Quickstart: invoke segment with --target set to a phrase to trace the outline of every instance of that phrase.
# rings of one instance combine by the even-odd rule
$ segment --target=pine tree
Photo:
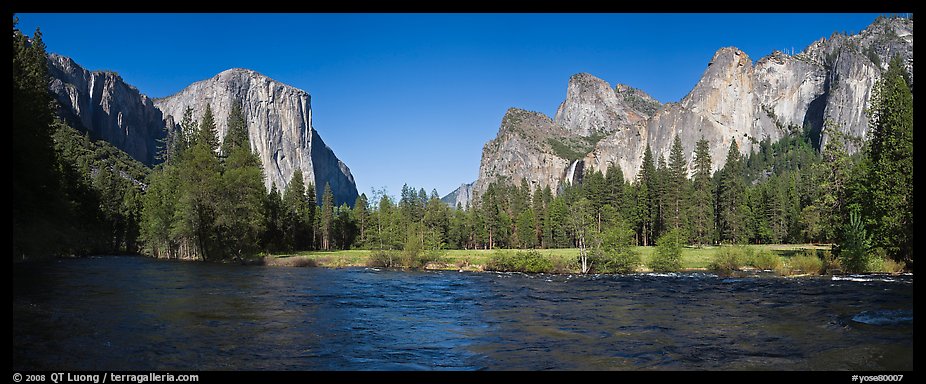
[[[867,157],[870,163],[868,179],[868,202],[869,222],[875,245],[886,250],[889,255],[896,260],[903,261],[912,268],[913,254],[913,97],[901,59],[895,56],[891,61],[888,68],[874,88],[871,100],[871,137],[868,147]]]
[[[306,227],[305,246],[309,249],[317,249],[317,224],[319,220],[317,194],[317,189],[315,183],[310,181],[306,187],[305,190],[306,201],[305,210],[301,215],[304,221]]]
[[[619,211],[623,209],[624,203],[623,194],[625,186],[624,185],[624,176],[619,164],[611,163],[606,170],[605,181],[607,197],[605,202]]]
[[[358,234],[357,245],[360,247],[367,247],[367,229],[370,224],[370,216],[367,195],[363,193],[355,200],[353,212],[354,217],[353,219],[357,226]]]
[[[284,242],[284,219],[285,211],[282,197],[275,183],[272,183],[270,191],[265,198],[264,205],[265,219],[266,227],[260,243],[264,249],[270,252],[277,252],[285,249]]]
[[[544,249],[546,246],[543,240],[543,217],[545,216],[546,208],[544,202],[543,191],[538,184],[532,195],[531,207],[533,215],[533,229],[534,243]]]
[[[743,178],[743,162],[736,141],[732,140],[725,164],[720,173],[718,196],[718,205],[720,237],[723,242],[740,243],[744,241],[746,232],[746,224],[744,220],[744,207],[746,202],[745,193],[745,186]]]
[[[682,229],[686,221],[687,201],[686,196],[688,195],[687,186],[688,182],[687,173],[687,165],[685,161],[681,142],[679,136],[676,135],[671,149],[668,167],[668,184],[666,190],[666,195],[668,202],[669,215],[668,216],[669,221],[668,226],[675,229]]]
[[[301,169],[297,168],[294,172],[282,195],[283,215],[282,221],[283,223],[284,245],[286,250],[302,250],[309,246],[312,237],[311,228],[312,222],[306,213],[311,209],[311,205],[306,196],[306,190]],[[313,190],[310,185],[309,191]]]
[[[334,210],[334,198],[329,183],[326,182],[323,194],[321,214],[321,225],[320,230],[322,238],[322,249],[327,250],[331,250],[331,241],[333,232]]]
[[[670,213],[669,212],[669,195],[667,191],[669,188],[669,171],[664,156],[660,154],[657,164],[654,183],[656,192],[654,198],[656,202],[655,206],[656,212],[656,218],[654,228],[654,237],[659,237],[668,227]]]
[[[222,187],[221,173],[222,169],[220,162],[213,149],[209,147],[206,140],[199,140],[183,155],[184,161],[178,165],[180,182],[176,218],[174,224],[175,237],[183,244],[183,248],[189,250],[180,256],[186,258],[197,257],[203,260],[221,256],[215,252],[219,242],[218,236],[215,225],[215,219]],[[201,125],[200,138],[206,137],[210,131],[208,125]]]
[[[222,149],[226,157],[233,149],[240,147],[247,147],[246,149],[250,150],[250,140],[249,140],[247,124],[245,120],[239,103],[234,103],[227,120],[227,131],[222,145]]]
[[[605,178],[600,171],[594,170],[584,177],[582,187],[585,197],[589,200],[591,209],[595,218],[597,232],[601,233],[602,213],[601,209],[604,205],[608,204],[609,196]]]
[[[241,261],[259,251],[258,243],[266,227],[264,204],[265,192],[264,177],[259,158],[251,152],[249,138],[241,133],[244,129],[243,120],[240,115],[240,108],[237,113],[234,107],[228,119],[230,125],[236,125],[235,132],[227,136],[223,148],[225,155],[225,169],[221,176],[222,182],[216,218],[216,224],[221,234],[221,244],[226,253]]]
[[[205,110],[194,144],[204,143],[207,147],[211,149],[213,153],[217,153],[219,147],[217,130],[213,114],[210,104],[207,104]]]
[[[13,93],[10,100],[13,106],[13,129],[12,142],[16,145],[13,154],[13,256],[16,261],[34,257],[46,257],[63,250],[68,224],[68,210],[61,192],[61,176],[52,138],[53,111],[51,107],[52,99],[48,91],[48,81],[45,46],[42,39],[42,34],[37,28],[31,39],[21,33],[16,27],[18,20],[14,18],[12,46],[13,44]]]
[[[640,170],[638,174],[636,193],[636,220],[642,244],[646,246],[650,244],[650,240],[654,238],[654,229],[657,219],[658,212],[657,207],[657,192],[656,169],[649,144],[647,144]]]

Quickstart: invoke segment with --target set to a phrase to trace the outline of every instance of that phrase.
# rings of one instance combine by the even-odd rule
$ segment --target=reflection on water
[[[822,278],[759,278],[725,279],[705,274],[605,276],[573,276],[440,272],[404,272],[368,269],[272,268],[157,261],[138,257],[105,257],[16,266],[14,273],[14,369],[172,370],[185,369],[311,370],[506,369],[528,370],[689,369],[856,370],[913,369],[913,276],[840,279]]]

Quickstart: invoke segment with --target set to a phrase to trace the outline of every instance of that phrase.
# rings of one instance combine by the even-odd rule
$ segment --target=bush
[[[617,249],[611,249],[603,250],[594,256],[595,264],[594,271],[601,273],[618,273],[623,274],[635,272],[642,263],[641,255],[631,248]]]
[[[747,258],[744,254],[745,247],[728,246],[718,248],[708,266],[709,269],[723,275],[729,275],[734,271],[738,270],[743,260]]]
[[[487,262],[485,269],[490,271],[511,272],[540,273],[543,272],[549,273],[554,271],[554,264],[552,258],[544,257],[539,251],[533,250],[527,251],[519,251],[515,253],[504,251],[500,251],[493,253]]]
[[[681,247],[682,241],[686,238],[678,229],[672,229],[659,238],[656,243],[656,251],[650,263],[652,270],[656,272],[675,272],[681,270]]]
[[[843,269],[841,261],[835,256],[831,250],[822,250],[820,257],[822,262],[822,266],[821,273],[827,273],[833,270],[841,270]]]
[[[757,269],[762,270],[776,270],[780,269],[781,265],[781,261],[779,257],[773,254],[767,250],[763,249],[758,251],[757,251],[751,259],[749,265]]]
[[[869,269],[870,271],[874,271],[887,273],[896,274],[903,272],[904,268],[904,264],[900,263],[888,258],[876,258],[872,257],[870,260]]]
[[[368,258],[367,265],[370,267],[377,267],[390,268],[397,267],[399,264],[400,255],[397,251],[389,250],[373,250]]]
[[[813,250],[806,250],[800,255],[791,257],[788,261],[789,269],[801,272],[807,274],[820,274],[823,267],[823,263],[821,259],[816,256],[816,252]]]
[[[575,273],[579,270],[578,259],[571,257],[552,257],[552,273]]]
[[[630,273],[635,272],[642,262],[640,254],[634,250],[633,245],[634,232],[622,224],[619,224],[607,230],[604,234],[602,243],[603,248],[592,252],[594,271],[602,273]]]
[[[843,229],[844,239],[838,246],[840,260],[846,271],[852,273],[866,272],[869,268],[868,241],[865,229],[857,210],[854,210],[850,213],[849,222],[844,225]]]

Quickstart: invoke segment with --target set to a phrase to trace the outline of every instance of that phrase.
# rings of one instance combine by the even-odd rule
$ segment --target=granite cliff
[[[640,167],[647,143],[651,146],[655,158],[668,155],[675,136],[679,136],[690,167],[696,142],[703,137],[709,141],[713,169],[722,168],[731,141],[736,141],[742,153],[747,154],[762,139],[778,140],[793,129],[809,129],[817,148],[824,148],[829,130],[837,129],[849,135],[864,139],[868,132],[868,118],[866,114],[873,86],[894,56],[900,56],[913,80],[913,19],[879,18],[856,35],[838,34],[818,40],[799,53],[791,55],[776,51],[755,62],[737,47],[724,47],[716,51],[698,82],[680,102],[661,104],[641,91],[622,85],[611,88],[606,81],[584,73],[571,76],[567,88],[567,94],[552,120],[534,112],[531,118],[519,120],[518,129],[512,129],[511,109],[504,117],[497,137],[484,146],[479,175],[468,194],[455,193],[456,201],[466,205],[461,196],[477,198],[491,181],[507,178],[516,183],[526,178],[533,187],[549,185],[555,191],[560,185],[581,180],[583,172],[607,169],[610,164],[619,164],[625,179],[633,180]],[[859,150],[850,143],[849,152]]]
[[[201,119],[207,103],[213,109],[220,141],[227,129],[227,117],[233,103],[240,103],[247,123],[252,149],[260,158],[268,191],[273,183],[282,191],[296,169],[301,169],[306,183],[313,182],[320,197],[326,182],[330,184],[337,204],[346,203],[352,205],[358,195],[353,177],[349,169],[324,142],[312,125],[310,94],[247,69],[231,69],[220,73],[213,78],[194,83],[176,94],[162,99],[153,100],[122,80],[120,76],[111,72],[86,70],[67,57],[51,54],[48,61],[50,80],[49,86],[59,105],[59,114],[77,128],[90,134],[92,138],[105,140],[146,165],[153,166],[160,162],[157,156],[158,146],[169,130],[179,129],[179,122],[186,107],[192,108],[194,119]]]

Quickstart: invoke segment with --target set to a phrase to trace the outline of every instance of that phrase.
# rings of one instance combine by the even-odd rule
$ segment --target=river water
[[[342,269],[261,267],[161,261],[139,257],[99,257],[15,266],[13,310],[13,370],[405,370],[611,370],[667,369],[672,370],[913,370],[913,276],[875,276],[800,278],[754,277],[731,279],[708,274],[596,276],[439,272],[408,272],[358,268]]]

